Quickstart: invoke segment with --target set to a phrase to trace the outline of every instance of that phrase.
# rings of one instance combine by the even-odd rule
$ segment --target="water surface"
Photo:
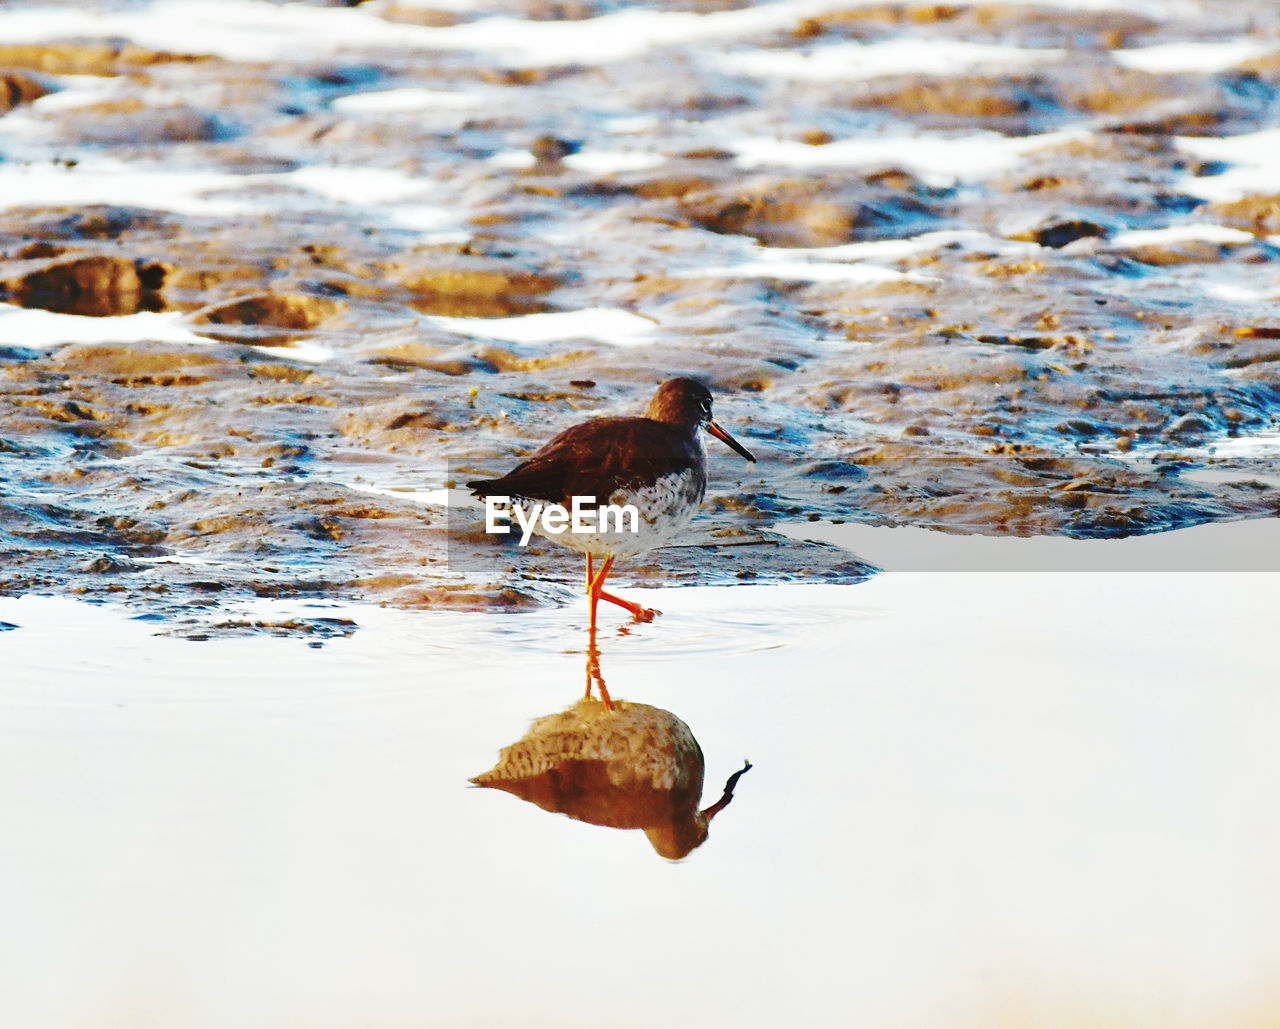
[[[1265,662],[1272,584],[1266,575],[887,574],[860,586],[661,590],[659,622],[602,638],[601,668],[613,696],[668,709],[690,726],[707,758],[706,804],[746,756],[754,764],[703,845],[678,864],[657,857],[640,832],[591,826],[467,784],[538,717],[564,709],[584,690],[584,608],[507,616],[328,607],[361,627],[316,649],[296,639],[175,640],[121,609],[37,598],[0,602],[5,683],[0,689],[1,796],[10,842],[0,853],[6,1008],[17,1025],[53,1027],[130,1023],[211,1026],[596,1025],[846,1023],[854,1010],[871,1025],[1037,1025],[1248,1026],[1268,1024],[1276,1009],[1280,766],[1268,730],[1280,713]],[[255,615],[277,621],[297,613],[263,604]]]

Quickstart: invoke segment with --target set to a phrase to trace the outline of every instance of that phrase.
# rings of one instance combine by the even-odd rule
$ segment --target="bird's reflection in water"
[[[545,810],[601,826],[643,830],[657,854],[674,861],[683,858],[707,839],[710,820],[730,802],[738,779],[751,767],[749,761],[729,778],[717,803],[699,810],[704,776],[704,755],[688,726],[671,712],[647,705],[611,699],[600,672],[598,652],[592,642],[588,649],[586,695],[567,710],[538,719],[522,739],[502,750],[496,767],[470,780],[477,785],[506,791]]]

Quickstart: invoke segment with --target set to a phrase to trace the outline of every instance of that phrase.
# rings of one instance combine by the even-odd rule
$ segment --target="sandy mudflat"
[[[227,633],[218,605],[256,597],[382,601],[401,607],[497,608],[565,603],[574,562],[549,549],[522,568],[417,495],[504,470],[556,431],[589,416],[639,412],[658,380],[680,372],[704,377],[717,395],[717,416],[762,459],[750,469],[713,448],[707,512],[679,549],[620,571],[635,583],[854,582],[867,570],[857,555],[776,528],[804,519],[1020,537],[1120,538],[1215,522],[1275,517],[1277,490],[1277,125],[1280,14],[1273,2],[1108,0],[1091,4],[646,3],[479,0],[472,4],[131,0],[76,5],[19,0],[0,13],[0,591],[126,600],[192,635]]]

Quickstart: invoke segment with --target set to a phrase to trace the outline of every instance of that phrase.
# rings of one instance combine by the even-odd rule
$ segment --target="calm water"
[[[191,641],[162,638],[121,610],[34,598],[0,603],[5,681],[0,690],[0,796],[9,842],[0,852],[6,1020],[19,1026],[568,1025],[848,1024],[981,1026],[1000,1025],[1263,1026],[1275,1017],[1280,905],[1273,869],[1280,858],[1280,768],[1269,730],[1279,712],[1265,660],[1272,583],[1263,575],[899,575],[851,587],[680,589],[648,595],[668,612],[656,624],[602,639],[602,671],[613,696],[665,708],[689,724],[707,756],[706,804],[745,756],[754,763],[704,845],[679,864],[658,858],[640,833],[584,824],[466,784],[534,719],[570,706],[583,690],[583,609],[496,617],[341,609],[362,628],[317,650],[291,639]]]

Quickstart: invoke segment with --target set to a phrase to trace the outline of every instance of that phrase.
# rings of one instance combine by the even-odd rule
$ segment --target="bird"
[[[696,379],[681,377],[662,381],[642,417],[601,417],[567,428],[502,477],[471,481],[466,484],[479,499],[507,497],[514,508],[534,513],[535,531],[586,555],[585,583],[590,605],[590,629],[596,631],[598,602],[602,599],[628,610],[635,622],[649,622],[658,613],[602,589],[616,559],[634,557],[665,544],[690,522],[703,500],[706,484],[706,456],[699,430],[704,429],[753,464],[757,459],[713,419],[711,391]],[[636,514],[628,524],[620,515],[610,527],[602,513],[595,531],[549,533],[536,516],[536,505],[554,504],[572,508],[575,497],[586,503],[634,507]],[[595,559],[603,561],[596,572]]]

